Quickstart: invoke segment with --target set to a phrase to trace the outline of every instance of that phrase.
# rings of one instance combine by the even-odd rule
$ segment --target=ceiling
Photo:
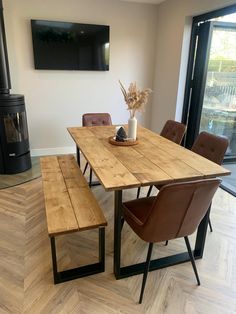
[[[166,0],[122,0],[120,1],[133,2],[143,3],[150,4],[158,4]]]

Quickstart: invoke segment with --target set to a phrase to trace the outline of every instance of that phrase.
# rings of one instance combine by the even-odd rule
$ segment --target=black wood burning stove
[[[4,23],[2,0],[0,0],[0,174],[12,174],[22,172],[30,168],[31,168],[31,160],[30,156],[28,132],[25,105],[23,95],[16,95],[10,94],[10,89],[11,89],[9,69]]]

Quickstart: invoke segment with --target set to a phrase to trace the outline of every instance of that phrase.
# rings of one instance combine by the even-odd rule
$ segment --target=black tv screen
[[[105,71],[109,70],[109,26],[105,25],[84,24],[64,22],[37,20],[31,20],[35,69],[66,70],[84,70]]]

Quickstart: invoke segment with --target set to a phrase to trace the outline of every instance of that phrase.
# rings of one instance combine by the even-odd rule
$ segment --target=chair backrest
[[[227,149],[229,143],[228,139],[224,137],[218,136],[205,132],[201,132],[198,136],[193,145],[191,150],[196,153],[220,165],[222,164],[225,153]]]
[[[182,183],[170,184],[162,187],[161,189],[149,210],[146,220],[140,229],[139,234],[142,239],[148,242],[158,242],[191,235],[197,228],[202,219],[205,215],[209,207],[213,197],[221,181],[222,180],[218,179],[208,179]]]
[[[99,126],[112,125],[112,122],[111,117],[109,113],[87,113],[82,116],[82,125],[85,126]]]
[[[186,126],[183,124],[179,122],[172,120],[168,120],[165,124],[160,134],[162,136],[178,144],[180,144],[186,131]]]

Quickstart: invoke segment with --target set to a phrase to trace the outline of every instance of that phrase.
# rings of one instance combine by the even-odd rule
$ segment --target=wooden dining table
[[[110,144],[108,138],[115,135],[115,126],[96,126],[92,127],[70,127],[67,129],[75,142],[77,149],[77,161],[80,166],[80,150],[96,175],[99,181],[106,191],[114,191],[114,274],[117,279],[139,274],[143,272],[145,263],[142,263],[121,267],[121,236],[122,224],[121,220],[122,216],[122,191],[126,189],[136,188],[144,186],[157,185],[161,185],[178,182],[210,178],[221,176],[229,175],[230,171],[187,149],[170,141],[159,135],[141,126],[138,126],[138,141],[137,145],[131,146],[118,146]],[[151,261],[150,270],[153,270],[189,261],[189,256],[187,252],[184,252],[173,255],[157,259]],[[198,227],[195,243],[194,254],[195,259],[203,258],[203,255],[209,215],[209,210]]]

